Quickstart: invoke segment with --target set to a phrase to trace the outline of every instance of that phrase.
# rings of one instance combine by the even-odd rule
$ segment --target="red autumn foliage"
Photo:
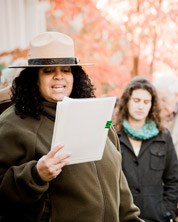
[[[135,1],[125,0],[123,1],[113,0],[49,0],[49,8],[46,13],[47,27],[47,31],[60,31],[70,35],[74,39],[76,47],[76,54],[79,58],[81,62],[94,62],[95,66],[85,68],[91,77],[93,82],[97,89],[97,95],[115,95],[119,96],[131,77],[138,75],[142,75],[146,76],[150,79],[160,63],[164,64],[163,69],[164,70],[165,64],[176,72],[178,69],[177,57],[178,53],[178,0],[151,0]],[[18,49],[12,52],[8,52],[15,58],[20,57],[26,57],[27,51],[21,51]],[[39,0],[43,2],[48,0]]]
[[[120,95],[124,87],[133,75],[144,75],[151,79],[156,65],[157,61],[161,61],[176,70],[178,69],[178,64],[176,61],[178,50],[178,28],[176,25],[178,21],[178,17],[177,13],[178,7],[178,0],[170,0],[169,2],[162,0],[132,1],[126,0],[122,1],[110,0],[106,1],[92,0],[80,0],[76,1],[72,0],[65,1],[57,0],[50,0],[50,8],[47,13],[48,23],[48,30],[56,30],[65,32],[73,37],[76,45],[76,54],[79,55],[81,61],[86,61],[95,62],[95,66],[87,69],[97,88],[97,95],[105,94],[110,95]],[[170,36],[168,30],[172,31],[173,35]],[[173,43],[176,47],[172,47]]]

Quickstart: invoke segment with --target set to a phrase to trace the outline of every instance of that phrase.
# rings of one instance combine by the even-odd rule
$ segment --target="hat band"
[[[78,58],[73,57],[71,58],[55,58],[45,59],[47,58],[39,59],[29,59],[28,61],[28,65],[51,65],[64,64],[68,65],[69,64],[78,64]]]

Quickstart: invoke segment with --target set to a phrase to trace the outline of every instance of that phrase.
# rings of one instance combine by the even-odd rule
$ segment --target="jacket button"
[[[140,191],[141,193],[140,188],[136,188],[135,191],[136,189],[136,193],[140,193]]]
[[[165,218],[171,219],[172,217],[171,213],[167,211],[165,213]]]
[[[135,160],[134,162],[137,167],[139,164],[138,160]]]

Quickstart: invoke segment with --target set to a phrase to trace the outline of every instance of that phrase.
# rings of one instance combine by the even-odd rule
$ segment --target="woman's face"
[[[61,66],[57,67],[44,67],[39,70],[39,77],[38,84],[41,95],[44,99],[50,102],[54,102],[61,101],[63,100],[64,96],[70,96],[71,92],[72,92],[73,84],[74,78],[73,80],[73,75],[71,71],[71,67],[69,66]]]
[[[169,120],[169,118],[174,114],[172,113],[176,112],[176,105],[177,101],[176,94],[174,93],[170,90],[166,88],[159,88],[161,89],[157,89],[158,94],[161,104],[161,115],[164,121],[165,120]]]
[[[142,121],[140,122],[145,122],[151,108],[152,104],[152,97],[150,93],[146,90],[141,89],[137,89],[133,91],[128,103],[128,105],[129,119],[133,121],[133,120],[137,122]]]

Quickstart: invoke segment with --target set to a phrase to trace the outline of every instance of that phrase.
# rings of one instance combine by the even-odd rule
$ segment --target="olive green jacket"
[[[55,112],[56,104],[46,103],[46,114],[41,116],[41,120],[36,120],[30,117],[22,119],[14,113],[13,106],[7,109],[0,117],[0,216],[0,221],[36,222],[37,221],[49,221],[49,219],[40,220],[42,213],[44,219],[44,212],[47,212],[47,217],[50,215],[51,222],[130,222],[143,221],[138,218],[139,212],[138,208],[133,204],[133,200],[126,180],[121,169],[121,158],[117,136],[114,130],[110,129],[102,160],[98,161],[65,166],[56,179],[48,183],[43,182],[40,178],[36,170],[36,164],[39,158],[47,153],[50,149],[54,124]]]

